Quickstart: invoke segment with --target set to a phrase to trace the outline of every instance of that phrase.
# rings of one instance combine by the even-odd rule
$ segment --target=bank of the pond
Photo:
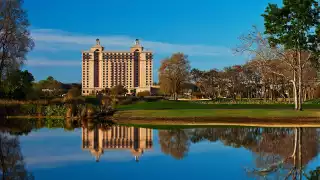
[[[287,109],[289,110],[294,109],[294,104],[242,104],[241,102],[233,104],[212,104],[209,102],[203,102],[181,101],[173,101],[161,100],[163,101],[147,102],[139,102],[126,105],[118,105],[117,108],[119,111],[128,110],[166,110],[175,109],[173,110],[180,109]],[[319,109],[320,111],[320,104],[303,104],[303,108],[306,109]]]
[[[23,116],[7,116],[4,118],[11,119],[43,119],[47,118],[56,119],[65,119],[65,116],[35,116],[29,115],[25,115]]]
[[[222,127],[286,127],[290,128],[295,127],[320,127],[320,118],[296,118],[298,119],[290,118],[270,118],[266,119],[250,118],[211,118],[205,117],[207,118],[201,117],[203,118],[182,118],[184,119],[175,118],[151,119],[153,120],[147,119],[119,119],[115,120],[115,123],[128,126],[132,126],[144,128],[163,129],[189,128],[193,128],[197,127],[198,128],[212,126],[212,127],[217,126]]]
[[[118,111],[114,114],[114,118],[119,119],[124,119],[128,118],[133,119],[142,118],[144,119],[175,118],[181,119],[186,118],[201,118],[205,117],[212,118],[220,118],[224,117],[229,118],[257,118],[261,119],[266,118],[320,118],[320,111],[315,109],[310,109],[302,111],[297,111],[286,109],[169,109],[165,110],[132,110]]]

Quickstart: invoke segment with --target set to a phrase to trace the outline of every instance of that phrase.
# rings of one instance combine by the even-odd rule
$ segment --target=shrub
[[[162,100],[165,98],[161,96],[145,96],[143,99],[143,101],[149,102],[153,102]]]
[[[65,115],[67,110],[66,106],[60,105],[49,105],[47,106],[46,106],[44,114],[47,116],[63,116]]]
[[[126,100],[129,98],[131,98],[131,96],[117,96],[116,99],[118,99],[119,102]]]
[[[88,117],[92,117],[98,110],[98,108],[97,107],[92,105],[93,104],[87,104],[86,109],[85,107],[86,111],[86,116]]]
[[[133,103],[133,101],[134,103],[133,98],[129,97],[131,98],[122,99],[124,100],[119,101],[119,105],[128,105]]]
[[[60,128],[64,127],[65,120],[63,119],[50,118],[46,118],[45,120],[44,118],[44,123],[45,127],[50,128]]]
[[[131,96],[123,98],[118,98],[119,102],[117,103],[120,105],[127,105],[132,104],[136,102],[140,101],[143,99],[134,96]]]
[[[141,91],[143,92],[138,92],[137,95],[139,97],[150,96],[150,94],[151,96],[150,91]]]
[[[67,95],[66,94],[67,99],[70,99],[78,97],[81,95],[81,90],[80,89],[76,87],[72,87],[72,88],[68,90]]]
[[[42,105],[48,104],[48,101],[46,100],[42,100],[30,101],[26,101],[12,100],[0,99],[0,104],[7,104],[5,105],[12,104],[44,104]]]
[[[102,98],[101,101],[101,105],[106,106],[104,107],[108,107],[112,105],[112,98],[110,96],[106,96]]]
[[[0,117],[9,116],[14,115],[21,114],[21,111],[20,106],[22,105],[16,104],[0,104]]]
[[[192,92],[192,96],[196,98],[202,98],[203,96],[204,95],[200,92]]]
[[[98,98],[90,96],[86,97],[85,98],[85,103],[97,105],[101,104],[100,103]]]
[[[21,108],[21,113],[24,115],[36,115],[38,111],[38,108],[36,104],[23,104],[25,105],[21,105],[20,110]]]
[[[320,104],[320,99],[313,99],[311,100],[305,101],[305,104]]]
[[[67,104],[84,104],[86,101],[86,99],[82,97],[75,97],[77,98],[65,99],[64,103],[65,102]]]

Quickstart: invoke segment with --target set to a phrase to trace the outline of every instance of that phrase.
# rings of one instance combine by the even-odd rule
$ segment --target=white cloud
[[[64,154],[62,155],[55,155],[41,156],[25,157],[25,161],[28,167],[29,166],[33,166],[37,168],[50,168],[62,166],[68,166],[68,163],[81,162],[93,162],[95,161],[95,157],[91,155],[89,151],[83,151],[81,152]],[[118,152],[105,155],[104,153],[100,158],[100,161],[116,162],[120,162],[131,161],[135,158],[129,153],[131,152],[126,152],[122,151],[124,152]]]
[[[81,64],[82,63],[78,60],[51,60],[43,59],[37,58],[39,59],[33,59],[27,60],[25,64],[28,66],[80,66]]]
[[[23,141],[30,140],[37,140],[42,139],[53,138],[60,137],[58,138],[75,137],[80,137],[81,130],[79,129],[74,129],[76,130],[66,132],[64,129],[56,129],[50,130],[45,129],[44,131],[42,130],[36,130],[31,132],[26,136],[21,136],[20,139],[21,137]]]
[[[32,29],[32,36],[36,42],[36,50],[58,51],[67,50],[76,50],[80,51],[83,50],[88,49],[95,44],[95,39],[98,38],[100,39],[102,45],[107,49],[115,49],[124,50],[129,48],[133,43],[135,38],[130,37],[126,36],[96,36],[76,34],[59,30],[49,29]],[[210,56],[233,56],[231,49],[221,46],[216,46],[193,44],[174,44],[163,42],[151,41],[145,40],[141,40],[141,42],[145,48],[153,51],[158,54],[170,54],[174,52],[182,52],[189,55]]]

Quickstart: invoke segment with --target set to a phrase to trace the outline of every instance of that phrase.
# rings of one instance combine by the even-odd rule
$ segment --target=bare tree
[[[219,82],[220,77],[219,75],[219,71],[215,69],[212,69],[208,71],[201,71],[197,69],[192,69],[191,73],[191,77],[194,82],[203,94],[210,98],[218,97],[220,95],[219,86],[220,85]]]
[[[274,46],[268,42],[267,37],[261,34],[255,26],[254,26],[253,30],[249,32],[249,34],[239,37],[241,43],[242,44],[235,49],[235,53],[249,53],[255,61],[254,62],[259,71],[262,75],[262,79],[266,80],[266,76],[270,73],[281,77],[292,83],[293,91],[294,95],[295,109],[300,111],[302,101],[299,100],[299,89],[302,84],[298,78],[299,72],[304,70],[310,63],[311,54],[307,52],[301,52],[298,64],[297,53],[294,51],[286,50],[281,46]]]
[[[29,21],[28,20],[26,11],[22,8],[23,0],[16,0],[14,1],[10,0],[1,0],[0,3],[0,84],[4,74],[10,68],[19,68],[20,66],[26,58],[26,54],[34,47],[34,43],[30,36],[30,33],[28,29],[29,25]]]
[[[175,158],[181,160],[179,159],[183,159],[187,154],[188,153],[190,144],[188,136],[186,131],[182,129],[178,129],[174,130],[160,130],[159,133],[159,143],[161,147],[161,151],[166,154],[170,155]]]
[[[187,83],[189,80],[190,67],[188,59],[188,57],[182,53],[175,53],[169,58],[164,59],[161,63],[161,66],[159,70],[159,76],[160,88],[166,93],[170,93],[168,94],[173,95],[174,99],[177,100],[177,96],[180,92],[182,90],[183,84]]]
[[[0,167],[1,173],[0,175],[1,179],[5,180],[18,179],[34,179],[33,175],[28,172],[25,168],[25,165],[23,160],[23,156],[20,150],[20,145],[18,137],[12,136],[7,133],[0,132]]]

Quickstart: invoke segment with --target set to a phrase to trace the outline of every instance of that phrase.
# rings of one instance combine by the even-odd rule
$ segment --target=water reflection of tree
[[[33,175],[28,172],[25,168],[24,162],[23,160],[23,156],[20,150],[20,143],[18,137],[12,136],[7,133],[0,132],[0,165],[1,173],[0,175],[1,179],[6,180],[20,180],[34,179]]]
[[[177,129],[173,130],[159,130],[159,144],[160,142],[162,152],[171,156],[177,159],[181,159],[185,157],[187,154],[189,149],[190,141],[189,143],[189,138],[185,130]]]
[[[8,132],[12,135],[26,135],[31,132],[31,131],[35,126],[35,120],[19,119],[0,119],[0,131],[4,132]]]
[[[190,134],[190,138],[193,143],[196,143],[204,140],[208,140],[212,142],[214,142],[218,140],[222,142],[224,145],[231,146],[237,148],[241,147],[250,148],[250,147],[255,145],[259,137],[260,129],[258,128],[205,128],[201,129],[196,129]]]
[[[243,147],[253,152],[256,159],[255,163],[257,168],[249,172],[252,174],[265,177],[271,175],[273,178],[278,177],[287,178],[291,177],[293,179],[301,178],[304,166],[318,154],[318,143],[319,133],[316,129],[310,128],[207,128],[205,129],[195,129],[190,135],[191,141],[195,143],[205,140],[213,141],[220,140],[225,145],[236,147]]]
[[[312,180],[319,180],[320,178],[320,167],[318,167],[314,170],[309,171],[309,173],[304,173],[304,176],[307,178],[305,179]]]

